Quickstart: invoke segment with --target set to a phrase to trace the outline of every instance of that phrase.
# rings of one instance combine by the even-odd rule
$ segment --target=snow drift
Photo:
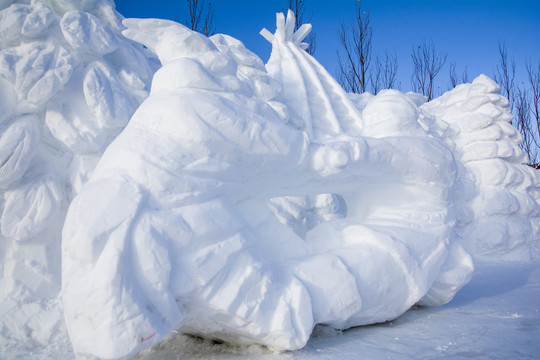
[[[523,260],[539,259],[539,215],[537,174],[524,165],[517,131],[507,124],[511,116],[496,84],[484,75],[428,103],[418,94],[387,90],[377,95],[348,95],[316,60],[302,50],[308,24],[294,33],[294,15],[278,15],[276,33],[261,32],[274,46],[267,66],[237,40],[223,34],[207,38],[176,23],[160,20],[122,20],[111,1],[48,1],[43,3],[5,5],[0,12],[0,127],[1,253],[0,344],[47,344],[65,336],[63,314],[76,354],[112,359],[129,356],[156,343],[176,327],[185,332],[240,343],[259,343],[286,350],[303,347],[316,323],[342,328],[394,319],[416,303],[431,305],[446,303],[469,280],[473,267],[470,255]],[[154,75],[152,56],[158,56],[162,66]],[[59,300],[61,270],[63,306]]]

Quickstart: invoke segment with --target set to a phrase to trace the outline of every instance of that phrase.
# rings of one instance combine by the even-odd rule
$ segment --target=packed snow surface
[[[275,350],[304,348],[314,329],[341,329],[393,320],[415,305],[440,305],[448,302],[472,278],[472,258],[532,261],[540,259],[538,180],[519,148],[520,135],[508,122],[512,117],[497,85],[484,75],[429,102],[417,94],[386,90],[377,94],[348,95],[315,59],[304,51],[308,24],[294,32],[294,14],[278,14],[276,32],[260,32],[273,46],[267,65],[235,39],[221,34],[208,38],[171,21],[151,19],[122,19],[110,1],[63,1],[1,3],[0,10],[0,272],[0,347],[30,352],[47,344],[64,342],[68,334],[76,355],[111,359],[131,356],[161,341],[172,330],[237,344],[261,344]]]

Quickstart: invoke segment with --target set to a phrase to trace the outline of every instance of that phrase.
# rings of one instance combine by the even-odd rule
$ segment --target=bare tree
[[[456,73],[456,65],[454,62],[450,62],[450,69],[449,73],[450,83],[450,88],[454,88],[460,83],[459,80],[458,76]]]
[[[305,0],[288,0],[288,8],[292,10],[295,14],[296,18],[295,31],[299,29],[304,23],[304,10]],[[308,48],[306,50],[309,54],[313,56],[315,52],[316,48],[316,34],[312,31],[306,38],[304,41],[308,44]],[[308,23],[311,21],[312,16],[305,22]]]
[[[426,42],[424,41],[418,48],[413,49],[412,57],[413,63],[413,73],[411,81],[413,90],[422,94],[428,98],[428,101],[432,100],[434,96],[434,80],[439,73],[446,62],[447,54],[437,53],[435,47],[432,41]]]
[[[394,52],[393,56],[386,51],[385,54],[382,58],[378,56],[375,59],[375,66],[370,75],[370,83],[372,92],[376,94],[383,89],[390,89],[396,87],[396,81],[398,66],[397,57]]]
[[[511,108],[513,108],[512,103],[513,101],[514,83],[516,68],[515,63],[513,59],[509,60],[508,58],[506,46],[504,42],[499,42],[499,48],[500,62],[497,66],[497,72],[494,77],[496,82],[501,86],[503,95],[508,99]]]
[[[530,94],[529,107],[530,113],[529,128],[531,141],[534,145],[529,154],[530,164],[538,168],[540,164],[540,61],[535,69],[529,61],[526,65],[526,67],[530,88]]]
[[[527,62],[526,67],[528,78],[528,89],[522,82],[522,86],[515,87],[516,65],[514,60],[509,58],[505,43],[500,41],[499,46],[499,63],[496,68],[496,72],[494,78],[501,87],[501,92],[508,100],[513,117],[512,123],[519,132],[522,138],[521,148],[528,156],[530,165],[538,169],[540,161],[540,61],[535,68],[530,62]]]
[[[355,7],[355,21],[347,26],[342,21],[338,37],[339,41],[345,54],[343,58],[338,54],[338,59],[340,67],[338,80],[344,89],[350,92],[357,93],[361,93],[365,92],[368,84],[368,73],[371,61],[372,35],[372,29],[369,25],[370,21],[370,14],[368,10],[363,10],[361,1],[357,1]]]
[[[383,66],[379,57],[375,57],[375,67],[371,73],[369,77],[369,81],[371,89],[371,92],[376,95],[379,91],[383,89],[383,84],[382,86],[383,78]]]
[[[529,165],[535,165],[538,161],[540,141],[538,139],[538,124],[532,124],[533,120],[531,114],[535,117],[535,89],[540,87],[540,85],[536,85],[535,73],[534,69],[528,63],[527,70],[529,74],[529,84],[531,85],[532,99],[530,98],[528,90],[520,87],[516,89],[515,85],[516,65],[513,58],[509,58],[505,42],[499,42],[499,63],[496,68],[496,72],[494,76],[495,80],[501,87],[501,94],[507,98],[513,116],[512,123],[519,132],[522,138],[521,148],[527,155],[529,159]]]
[[[535,124],[534,128],[536,133],[537,147],[540,147],[540,61],[535,69],[529,62],[526,66],[531,93],[531,109],[533,121]]]
[[[211,2],[206,3],[206,0],[187,0],[189,11],[189,17],[186,22],[186,26],[192,30],[197,31],[207,36],[213,35],[215,30],[214,27],[214,9]]]
[[[468,74],[468,70],[467,65],[461,75],[461,79],[458,74],[457,76],[456,69],[456,65],[454,62],[450,62],[450,69],[449,73],[450,81],[450,89],[454,88],[459,84],[463,83],[467,83],[469,81]]]
[[[468,67],[466,66],[462,74],[462,83],[469,83]]]
[[[530,104],[528,93],[526,89],[518,88],[515,92],[513,102],[515,109],[514,119],[516,127],[522,136],[522,142],[520,145],[521,149],[528,155],[530,165],[534,165],[538,163],[538,143],[535,137],[535,131],[532,127]]]

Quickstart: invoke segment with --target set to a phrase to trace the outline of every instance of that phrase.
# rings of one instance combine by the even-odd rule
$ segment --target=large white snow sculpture
[[[137,106],[147,95],[152,74],[142,47],[122,36],[121,16],[115,12],[112,1],[62,1],[41,2],[33,1],[3,1],[0,5],[0,344],[17,344],[18,349],[32,350],[38,344],[47,345],[66,336],[62,307],[58,298],[61,285],[61,229],[69,201],[88,176],[107,145],[122,130]]]
[[[126,357],[157,342],[173,329],[241,343],[259,343],[284,350],[303,347],[316,323],[342,328],[394,319],[415,303],[438,304],[448,301],[469,278],[472,271],[470,257],[455,243],[453,204],[456,167],[452,153],[442,142],[423,133],[374,138],[362,136],[363,120],[382,110],[401,114],[389,127],[417,122],[418,108],[407,96],[397,92],[361,114],[331,77],[306,53],[297,49],[306,31],[293,35],[294,17],[290,12],[287,21],[279,14],[271,63],[282,65],[269,78],[261,62],[238,41],[223,35],[207,38],[176,23],[162,20],[126,20],[125,36],[142,43],[157,54],[164,66],[154,75],[149,98],[142,103],[127,126],[104,153],[91,178],[70,205],[63,232],[63,302],[68,330],[76,353],[104,358]],[[304,110],[282,101],[303,83],[296,96],[304,98]],[[284,81],[289,70],[298,81],[283,84],[282,92],[274,83]],[[330,92],[314,102],[320,88]]]
[[[309,25],[294,34],[292,16],[286,21],[280,14],[276,34],[264,33],[274,46],[267,66],[237,40],[222,34],[208,39],[166,22],[131,23],[131,35],[157,51],[166,66],[156,75],[152,95],[103,160],[98,173],[73,205],[66,229],[65,259],[67,319],[77,352],[109,357],[133,353],[153,343],[177,325],[183,331],[240,342],[258,342],[281,348],[301,347],[315,322],[342,328],[394,318],[422,296],[421,304],[436,304],[450,300],[472,271],[469,259],[456,244],[453,228],[473,255],[524,260],[539,258],[538,174],[523,166],[517,131],[508,125],[509,111],[495,84],[484,76],[426,104],[420,95],[388,90],[375,95],[347,95],[315,60],[300,50]],[[0,354],[14,348],[25,360],[29,353],[67,340],[60,297],[60,231],[69,202],[87,180],[110,141],[124,128],[138,104],[148,95],[154,54],[122,36],[121,17],[110,0],[0,0]]]

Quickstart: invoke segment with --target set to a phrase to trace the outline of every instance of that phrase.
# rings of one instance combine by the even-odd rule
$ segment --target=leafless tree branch
[[[463,83],[467,83],[469,81],[468,74],[468,70],[467,65],[461,75],[461,78],[456,72],[456,66],[455,62],[450,62],[449,66],[449,70],[450,88],[451,89],[455,88],[458,85]]]
[[[355,21],[347,27],[343,21],[341,24],[338,39],[345,54],[343,58],[338,54],[338,59],[340,66],[340,71],[338,80],[346,91],[356,93],[362,93],[366,91],[368,80],[368,73],[371,61],[372,35],[372,29],[370,26],[370,14],[368,10],[363,10],[361,1],[358,1],[355,6]]]
[[[535,143],[537,148],[537,152],[540,151],[540,61],[535,69],[529,61],[526,66],[531,93],[531,98],[530,107],[532,115],[531,123],[531,128],[534,128],[535,132],[533,139]]]
[[[513,96],[516,67],[515,63],[513,59],[509,60],[508,58],[506,46],[504,42],[499,42],[499,48],[500,62],[497,66],[497,72],[494,77],[496,82],[501,86],[503,94],[508,100],[511,107],[512,107]]]
[[[211,2],[206,3],[206,0],[187,0],[189,12],[189,18],[187,19],[186,26],[192,30],[200,32],[206,36],[210,36],[214,34],[214,10]]]
[[[382,58],[378,56],[375,59],[375,65],[370,75],[370,83],[372,92],[376,94],[383,89],[390,89],[395,87],[398,67],[397,56],[394,54],[392,55],[385,51],[385,55]]]
[[[434,96],[434,80],[439,73],[446,62],[447,54],[437,53],[435,47],[432,41],[426,42],[425,41],[417,48],[413,49],[412,55],[413,65],[413,73],[411,81],[413,90],[422,94],[428,98],[428,101],[432,100]]]
[[[531,117],[529,97],[526,89],[518,88],[514,93],[515,119],[516,126],[522,137],[522,143],[519,145],[528,156],[530,164],[536,164],[538,161],[538,147],[531,125]]]

